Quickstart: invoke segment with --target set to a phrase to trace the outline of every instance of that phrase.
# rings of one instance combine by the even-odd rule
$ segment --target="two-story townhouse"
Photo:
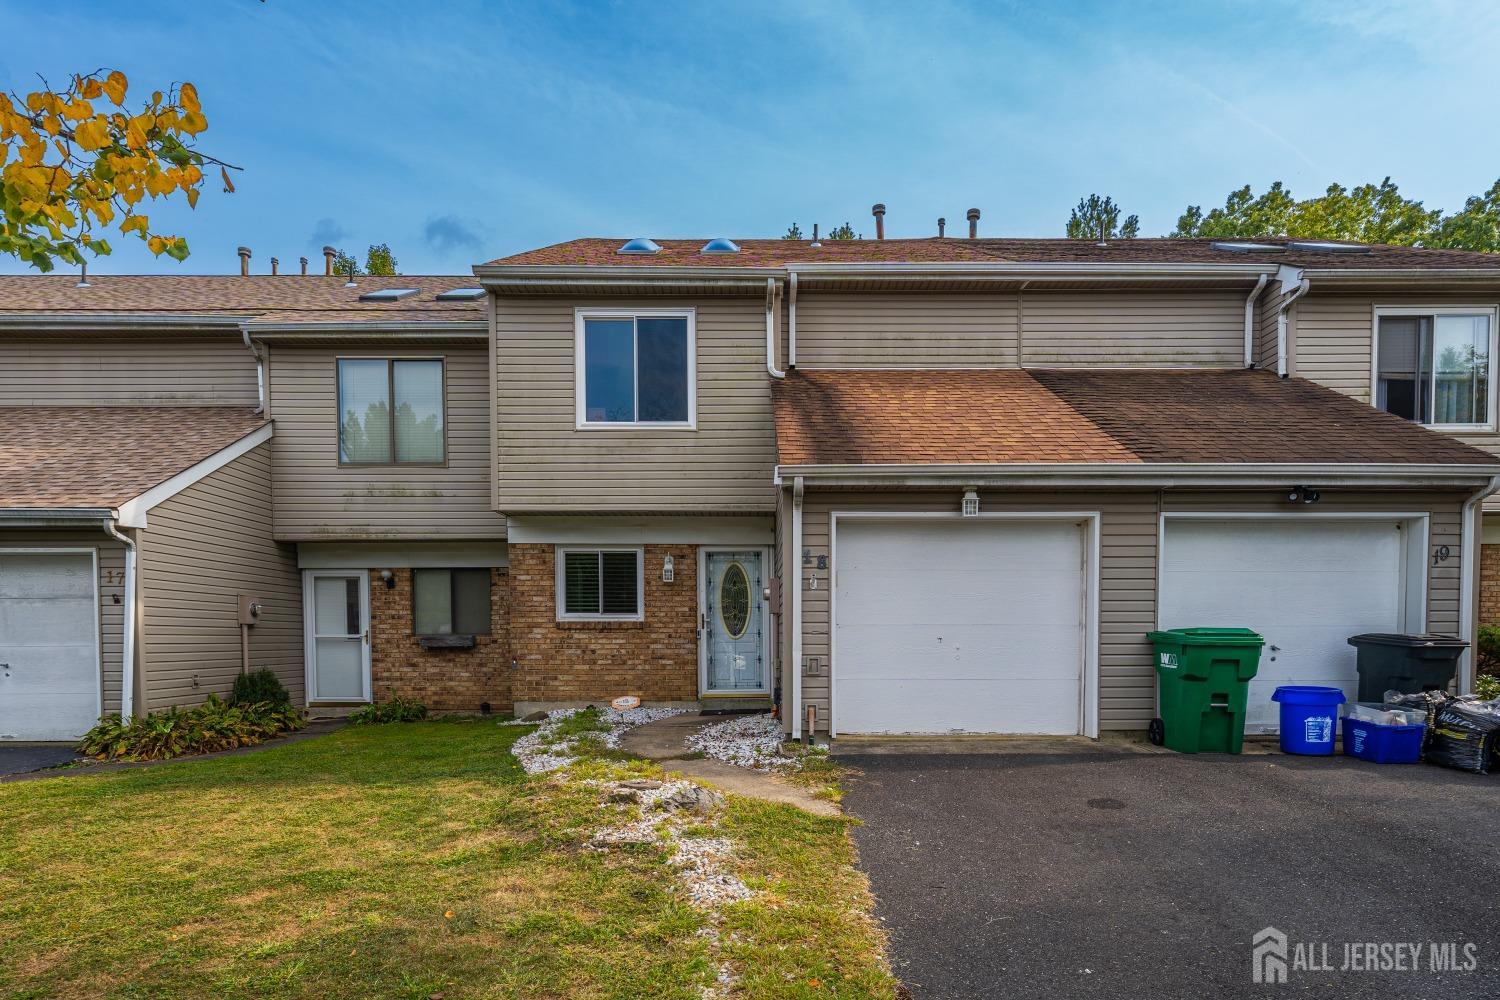
[[[1269,643],[1252,691],[1251,729],[1274,729],[1270,691],[1281,682],[1353,684],[1352,634],[1376,631],[1474,633],[1481,502],[1499,483],[1500,460],[1472,446],[1494,423],[1493,361],[1500,260],[1479,254],[1294,242],[990,240],[958,239],[827,241],[584,239],[508,257],[474,269],[495,300],[495,506],[508,514],[517,706],[584,703],[630,692],[650,701],[737,705],[772,696],[792,733],[983,732],[1083,733],[1144,728],[1155,712],[1151,629],[1187,625],[1250,625]],[[1373,408],[1331,358],[1338,353],[1382,393]]]
[[[105,712],[141,713],[222,694],[245,667],[275,669],[298,703],[329,711],[397,694],[420,698],[438,710],[508,710],[504,519],[490,507],[490,362],[484,296],[471,278],[235,277],[0,277],[0,739],[73,739]]]

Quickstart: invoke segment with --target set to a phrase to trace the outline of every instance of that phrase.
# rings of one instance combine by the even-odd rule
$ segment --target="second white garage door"
[[[1167,518],[1161,564],[1159,621],[1163,628],[1202,626],[1249,627],[1266,638],[1257,676],[1249,687],[1246,727],[1249,732],[1276,732],[1279,708],[1270,698],[1277,685],[1290,684],[1341,687],[1352,701],[1357,690],[1356,653],[1346,639],[1362,632],[1404,632],[1408,589],[1406,575],[1409,523],[1396,519],[1231,519]],[[1417,552],[1415,573],[1423,572],[1422,556]]]
[[[1082,731],[1085,624],[1085,527],[1075,521],[978,519],[901,520],[840,518],[835,531],[835,633],[833,722],[839,733],[1016,733],[1075,734]]]

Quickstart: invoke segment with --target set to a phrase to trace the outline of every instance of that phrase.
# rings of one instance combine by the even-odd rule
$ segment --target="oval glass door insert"
[[[736,562],[731,564],[725,569],[721,578],[719,599],[720,617],[726,632],[730,638],[737,639],[745,635],[750,619],[750,605],[749,582],[744,566]]]

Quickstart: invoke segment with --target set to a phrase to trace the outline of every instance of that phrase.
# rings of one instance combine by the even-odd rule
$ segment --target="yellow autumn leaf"
[[[184,110],[188,112],[196,113],[201,111],[201,107],[195,86],[189,82],[183,82],[179,90],[179,102]]]
[[[234,193],[235,187],[228,174],[226,168],[221,167],[221,176],[223,183],[225,193]]]
[[[186,198],[189,204],[190,208],[195,208],[200,192],[197,188],[187,187],[185,191]]]
[[[107,121],[101,114],[79,124],[75,130],[75,139],[79,146],[86,150],[96,150],[107,146],[110,141]]]
[[[191,164],[182,169],[181,174],[184,187],[196,185],[202,180],[203,176],[201,169],[195,165]]]
[[[79,88],[81,96],[87,99],[95,99],[104,94],[104,89],[100,81],[91,77],[80,81]]]
[[[126,76],[121,72],[117,70],[110,72],[102,85],[105,92],[116,105],[123,105],[128,84]]]
[[[119,227],[122,233],[129,233],[135,231],[146,233],[149,228],[149,217],[142,214],[137,214],[129,217],[123,220]]]
[[[145,147],[146,143],[146,136],[144,130],[137,124],[136,120],[131,120],[126,127],[126,141],[128,146],[133,149],[141,149]]]
[[[166,195],[176,189],[177,185],[167,173],[159,172],[146,174],[145,183],[146,189],[154,196]]]
[[[67,104],[63,109],[63,116],[69,120],[77,122],[90,118],[94,112],[91,104],[85,100],[79,100]]]
[[[205,116],[195,111],[189,111],[181,117],[179,125],[180,130],[192,135],[197,135],[206,129],[207,125]]]
[[[168,243],[166,239],[160,236],[153,236],[147,241],[148,249],[155,255],[160,255],[167,249]]]
[[[29,110],[34,113],[43,110],[45,94],[38,92],[32,92],[27,95],[26,104]]]
[[[60,133],[62,124],[60,119],[56,115],[48,114],[42,119],[42,128],[50,135],[55,136]]]

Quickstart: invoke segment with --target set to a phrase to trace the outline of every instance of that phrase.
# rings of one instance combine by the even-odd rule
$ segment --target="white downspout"
[[[113,521],[107,519],[103,524],[105,532],[122,543],[125,555],[121,694],[120,705],[120,716],[125,725],[129,725],[134,715],[133,692],[135,676],[136,598],[136,546],[133,540],[119,531]]]
[[[256,362],[256,369],[258,404],[254,412],[261,415],[265,412],[266,404],[264,363],[263,353],[253,344],[248,328],[242,327],[241,331],[246,349],[250,351]]]
[[[786,373],[776,367],[775,311],[777,303],[778,286],[775,278],[768,278],[766,289],[766,363],[768,372],[773,378],[782,379],[786,378]]]
[[[1262,274],[1247,298],[1245,303],[1244,314],[1244,367],[1248,369],[1254,367],[1254,320],[1255,302],[1269,281],[1269,274]]]
[[[1484,500],[1500,490],[1500,476],[1496,476],[1465,503],[1461,521],[1461,558],[1462,562],[1460,620],[1460,634],[1470,645],[1463,655],[1459,672],[1459,694],[1472,692],[1474,681],[1474,656],[1477,646],[1477,632],[1474,610],[1477,582],[1479,578],[1479,537],[1482,532],[1482,505]]]
[[[1278,308],[1277,321],[1277,376],[1285,379],[1288,375],[1288,312],[1292,304],[1309,290],[1310,282],[1300,270],[1284,266],[1279,276],[1284,290],[1289,281],[1285,275],[1288,271],[1296,276],[1297,286],[1282,302]]]
[[[788,282],[788,352],[787,365],[788,369],[796,369],[796,316],[798,285],[798,276],[797,272],[790,272]]]
[[[793,480],[792,495],[791,553],[790,560],[795,572],[787,582],[790,586],[791,703],[792,735],[793,740],[802,738],[802,714],[802,529],[804,484],[803,477],[797,476]]]

